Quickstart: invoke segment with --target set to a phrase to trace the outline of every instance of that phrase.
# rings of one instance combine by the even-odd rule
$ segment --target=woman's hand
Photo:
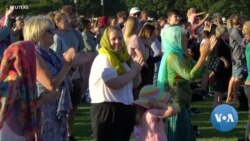
[[[9,18],[13,15],[14,11],[14,6],[10,6],[10,8],[6,10],[5,15],[5,16]]]
[[[141,71],[142,67],[142,66],[146,64],[143,59],[143,57],[139,57],[135,58],[131,65],[131,70],[133,70],[139,73]]]
[[[75,49],[72,47],[70,48],[65,52],[63,54],[64,61],[69,64],[70,64],[75,57],[76,55]]]

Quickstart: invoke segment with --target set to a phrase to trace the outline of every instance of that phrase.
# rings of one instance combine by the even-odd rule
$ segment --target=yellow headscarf
[[[110,44],[108,35],[111,29],[112,30],[116,30],[120,31],[121,30],[117,28],[112,26],[110,26],[106,28],[100,41],[100,49],[98,51],[99,54],[103,54],[106,55],[112,67],[114,67],[117,71],[119,76],[120,75],[124,73],[125,73],[125,69],[122,64],[122,63],[130,60],[130,55],[128,54],[126,46],[124,41],[123,40],[123,45],[122,49],[118,52],[113,50]]]

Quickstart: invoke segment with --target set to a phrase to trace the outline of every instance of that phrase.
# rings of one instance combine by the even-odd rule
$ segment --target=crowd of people
[[[219,13],[210,14],[205,12],[199,12],[193,7],[187,11],[186,17],[181,17],[181,13],[175,9],[169,10],[166,15],[157,19],[150,18],[146,10],[141,10],[137,7],[131,8],[128,14],[124,11],[118,11],[116,17],[103,16],[96,19],[86,17],[82,15],[78,15],[72,6],[66,4],[61,9],[42,15],[27,17],[15,17],[13,7],[6,10],[5,14],[0,20],[0,132],[0,140],[7,141],[76,141],[73,132],[75,115],[82,98],[91,100],[91,109],[90,113],[93,138],[98,141],[128,141],[132,137],[139,141],[195,141],[197,136],[191,123],[191,116],[190,109],[192,97],[191,83],[201,83],[201,94],[205,96],[209,93],[214,95],[213,108],[225,102],[236,106],[240,105],[238,97],[240,88],[243,87],[250,107],[250,62],[250,22],[236,14],[226,18]],[[243,140],[250,140],[250,117]],[[226,102],[222,99],[225,93],[227,97]]]

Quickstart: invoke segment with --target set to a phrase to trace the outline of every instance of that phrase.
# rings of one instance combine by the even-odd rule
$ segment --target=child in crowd
[[[139,99],[135,100],[134,103],[136,106],[136,119],[135,134],[136,140],[141,141],[167,141],[167,139],[164,128],[163,118],[171,116],[175,114],[175,109],[167,104],[167,102],[169,99],[169,94],[165,93],[161,93],[159,88],[153,85],[145,85],[140,91],[139,95]]]

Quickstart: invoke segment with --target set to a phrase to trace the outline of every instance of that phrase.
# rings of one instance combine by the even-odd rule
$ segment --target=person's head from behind
[[[250,40],[250,21],[246,21],[243,26],[242,32],[245,37],[248,43]]]
[[[233,15],[231,21],[232,19],[232,24],[235,28],[235,26],[240,27],[242,26],[242,20],[241,16],[237,15]]]
[[[143,39],[144,42],[145,40],[145,44],[150,45],[155,39],[156,38],[155,33],[155,28],[152,24],[146,23],[142,28],[140,33],[139,36],[142,40]]]
[[[116,26],[117,24],[117,19],[114,17],[110,16],[108,19],[108,25]]]
[[[118,27],[114,26],[108,26],[105,31],[100,42],[101,46],[103,44],[110,45],[110,48],[109,49],[113,51],[118,52],[124,47],[124,44],[122,32]]]
[[[203,40],[204,39],[208,39],[210,36],[210,32],[208,30],[204,30],[202,33]]]
[[[125,40],[127,43],[127,38],[128,38],[135,34],[138,34],[139,30],[139,22],[137,18],[133,17],[129,17],[126,22],[126,27],[124,33]]]
[[[213,24],[217,25],[218,26],[222,25],[223,23],[222,19],[222,15],[221,14],[217,12],[218,13],[214,13],[212,19],[213,17]]]
[[[187,30],[187,26],[188,22],[187,19],[182,19],[179,21],[179,25],[182,26],[183,29],[186,30]]]
[[[158,21],[161,28],[163,28],[167,22],[166,18],[167,17],[163,16],[159,18]]]
[[[85,31],[90,31],[91,27],[91,23],[90,20],[87,19],[83,17],[81,17],[78,19],[79,25],[80,32],[81,30],[82,32]]]
[[[141,21],[142,21],[146,22],[148,19],[148,12],[146,10],[142,10],[141,13],[140,17]]]
[[[68,19],[65,14],[58,12],[53,12],[48,15],[53,19],[51,20],[53,20],[56,27],[57,28],[63,30],[71,29],[69,28],[71,27]]]
[[[74,28],[77,27],[77,15],[75,10],[73,6],[71,5],[65,5],[61,8],[60,12],[64,14],[65,14],[68,19],[71,26],[72,27]]]
[[[25,23],[23,31],[24,39],[25,40],[33,41],[34,43],[39,44],[42,46],[47,47],[51,46],[54,42],[53,36],[55,33],[55,27],[53,22],[50,17],[46,16],[36,16],[28,19]]]
[[[169,10],[167,14],[168,18],[168,21],[170,25],[175,25],[179,24],[180,18],[180,14],[178,10],[176,9],[173,9]]]
[[[126,22],[127,18],[127,15],[125,11],[119,11],[117,14],[117,20],[118,24],[122,24],[122,25]]]
[[[156,37],[160,37],[161,27],[158,21],[154,21],[152,24],[155,28],[155,33]]]
[[[134,8],[131,8],[129,15],[133,17],[135,17],[139,19],[141,14],[141,10],[137,7],[132,7]]]

